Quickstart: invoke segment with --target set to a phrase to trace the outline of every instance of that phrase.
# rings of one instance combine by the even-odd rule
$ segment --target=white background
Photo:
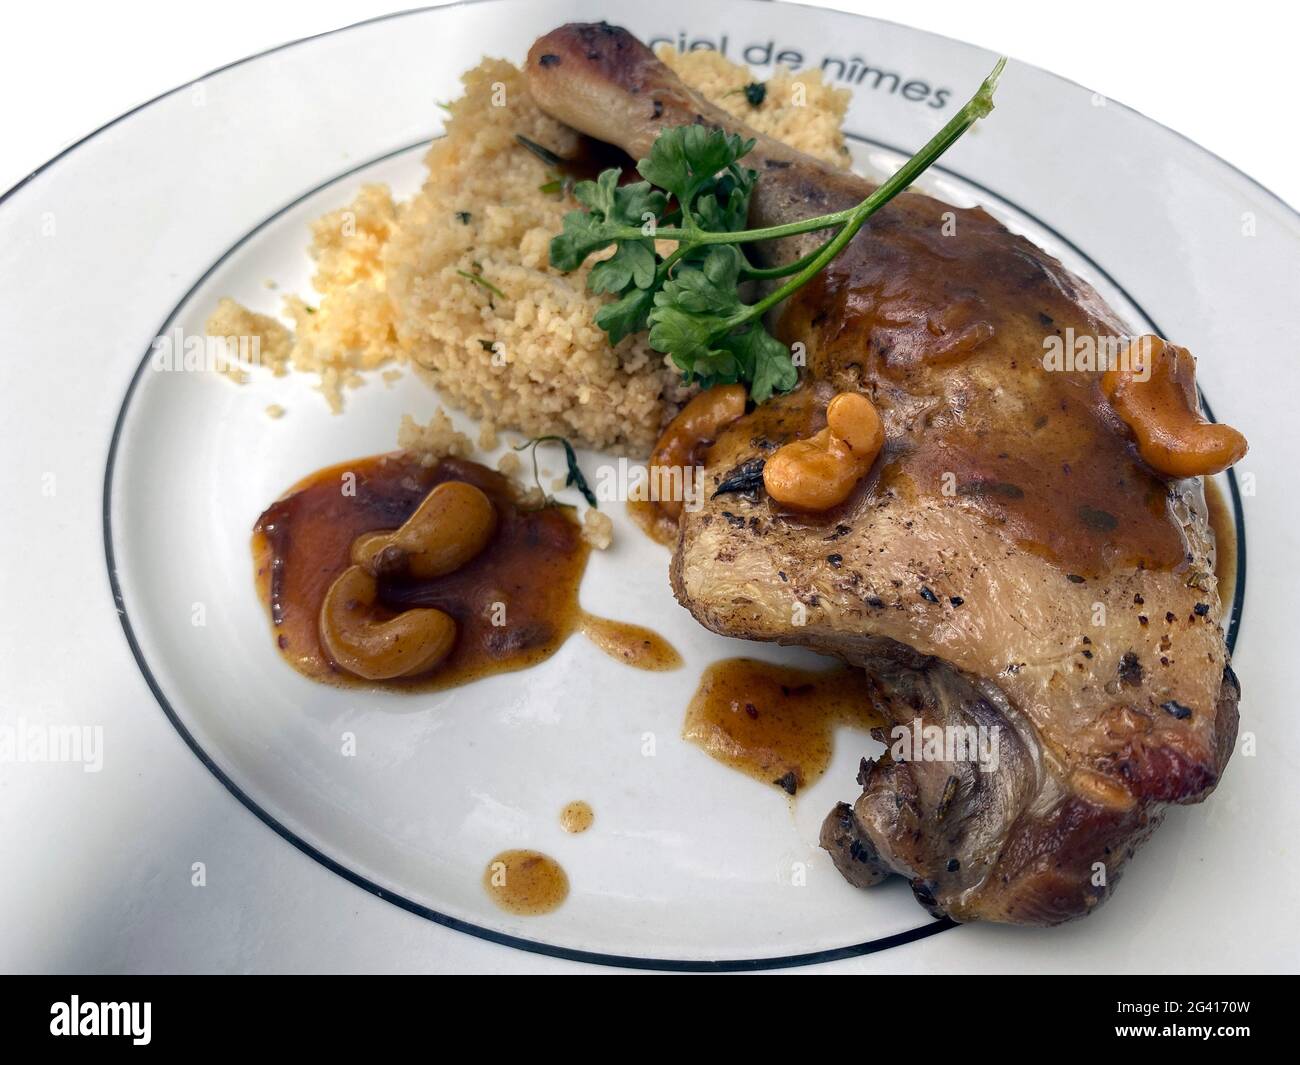
[[[1294,206],[1300,205],[1293,93],[1300,6],[1277,0],[1237,0],[1233,3],[1096,0],[1084,6],[1031,0],[930,0],[915,4],[867,0],[841,0],[819,5],[886,18],[972,42],[1061,74],[1183,133],[1245,171]],[[132,0],[109,4],[60,0],[8,6],[0,81],[3,121],[0,143],[0,190],[6,189],[68,144],[139,103],[221,65],[278,44],[413,5],[400,0],[224,0],[220,3]]]

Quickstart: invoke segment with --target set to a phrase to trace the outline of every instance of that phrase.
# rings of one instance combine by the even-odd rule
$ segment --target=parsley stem
[[[841,211],[771,227],[734,231],[710,231],[695,227],[657,228],[654,233],[654,238],[694,245],[746,243],[777,238],[837,227],[851,220],[856,208],[849,208]],[[611,240],[641,239],[645,234],[637,227],[622,226],[609,229]]]
[[[691,250],[687,244],[682,243],[659,264],[656,270],[656,284],[660,284],[669,277],[673,266]]]
[[[779,238],[848,225],[854,234],[865,219],[906,188],[980,118],[985,117],[992,109],[992,94],[1007,60],[1001,58],[975,94],[939,132],[863,202],[855,207],[775,226],[733,231],[707,231],[689,223],[682,227],[658,228],[654,238],[693,245],[748,243]],[[645,234],[637,227],[615,227],[611,232],[611,239],[639,239]]]
[[[940,131],[890,177],[849,213],[849,218],[837,234],[820,249],[794,277],[740,314],[728,319],[728,331],[756,319],[804,285],[827,265],[850,241],[869,217],[905,189],[979,119],[987,115],[992,109],[992,94],[1007,60],[1001,58],[975,94]],[[732,238],[744,240],[750,239],[743,232],[730,234]]]
[[[743,280],[765,280],[776,279],[788,276],[800,270],[817,256],[825,245],[822,245],[801,258],[779,266],[767,268],[753,267],[747,261],[740,272]]]

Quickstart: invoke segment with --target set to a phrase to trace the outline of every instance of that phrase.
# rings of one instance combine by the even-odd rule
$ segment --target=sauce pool
[[[805,670],[739,657],[715,663],[706,670],[688,709],[681,735],[715,759],[759,781],[780,788],[792,797],[823,775],[832,758],[834,729],[841,724],[865,730],[883,726],[884,720],[876,708],[865,673],[843,665],[824,670]]]
[[[483,875],[484,888],[497,905],[508,912],[522,916],[536,916],[554,911],[565,901],[569,892],[569,880],[562,867],[553,858],[535,850],[517,849],[502,851],[490,861]]]
[[[634,667],[655,670],[675,669],[681,660],[670,643],[641,626],[594,617],[580,608],[577,596],[590,551],[570,508],[552,505],[528,509],[518,506],[509,480],[499,473],[471,461],[449,458],[427,467],[413,454],[397,452],[330,466],[305,478],[264,512],[255,526],[252,545],[257,587],[269,614],[278,650],[292,667],[312,679],[336,685],[426,691],[455,687],[489,675],[528,668],[552,656],[574,631],[585,632],[604,653]],[[464,481],[482,490],[492,502],[499,521],[487,548],[454,572],[433,579],[381,578],[377,621],[412,608],[432,607],[451,615],[458,629],[449,656],[430,673],[381,681],[363,680],[334,665],[322,644],[318,631],[321,606],[333,581],[351,565],[350,546],[361,534],[400,527],[436,485],[450,481]]]

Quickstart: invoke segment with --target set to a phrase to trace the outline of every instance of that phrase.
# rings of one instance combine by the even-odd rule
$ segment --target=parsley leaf
[[[729,334],[719,342],[732,353],[742,368],[741,376],[749,381],[750,395],[756,403],[763,403],[775,392],[789,391],[797,384],[798,374],[787,347],[770,334],[761,323],[756,321],[746,331]]]
[[[621,298],[613,302],[604,304],[594,315],[594,323],[609,334],[611,344],[616,344],[629,335],[645,331],[648,327],[648,318],[656,293],[651,289],[634,288]]]
[[[588,209],[565,214],[562,233],[553,238],[550,248],[551,264],[566,272],[577,268],[593,253],[621,240],[628,240],[627,229],[635,227],[638,233],[631,240],[646,240],[653,254],[651,243],[641,232],[648,219],[654,221],[665,210],[667,200],[663,192],[652,189],[647,181],[619,187],[619,169],[602,171],[596,181],[581,181],[573,188],[573,195]],[[617,291],[617,289],[602,288],[597,291]]]
[[[657,264],[653,242],[647,239],[638,241],[626,240],[619,242],[614,256],[596,263],[591,270],[588,286],[592,291],[619,294],[633,284],[638,289],[649,289],[654,282]]]
[[[648,157],[640,161],[637,168],[643,178],[671,193],[686,209],[702,186],[720,172],[731,167],[754,147],[755,141],[700,125],[689,125],[664,129],[657,138]]]

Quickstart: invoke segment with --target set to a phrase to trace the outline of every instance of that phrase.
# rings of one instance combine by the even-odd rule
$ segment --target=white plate
[[[734,653],[798,660],[801,656],[708,635],[671,600],[664,551],[644,539],[615,507],[616,547],[593,557],[581,594],[587,609],[652,625],[685,653],[686,668],[671,674],[635,673],[575,638],[543,666],[437,695],[397,696],[320,688],[291,672],[275,654],[251,581],[247,534],[260,510],[292,481],[330,462],[389,449],[402,412],[429,413],[437,399],[414,379],[351,392],[345,417],[332,417],[305,380],[259,378],[243,389],[206,374],[152,372],[146,357],[151,338],[177,327],[195,335],[222,294],[273,311],[267,277],[288,291],[307,288],[306,223],[376,179],[405,196],[422,180],[421,154],[462,71],[485,53],[520,60],[534,37],[563,21],[610,18],[642,36],[723,42],[731,59],[770,41],[816,65],[827,55],[863,59],[950,93],[945,109],[859,84],[846,122],[860,167],[884,170],[928,137],[993,64],[983,50],[888,23],[745,0],[710,5],[491,1],[380,19],[253,58],[143,107],[76,147],[7,195],[0,212],[3,334],[14,349],[2,365],[7,494],[18,519],[4,524],[5,602],[25,604],[22,631],[6,618],[13,663],[0,681],[5,710],[54,721],[125,684],[112,601],[106,600],[92,484],[104,469],[103,534],[115,602],[134,657],[164,713],[211,771],[255,814],[320,863],[394,904],[475,935],[562,957],[671,968],[798,964],[893,948],[939,931],[900,881],[864,894],[846,886],[816,844],[818,823],[835,800],[848,797],[867,737],[841,733],[830,771],[789,810],[783,795],[722,768],[677,738],[683,712],[704,665]],[[1253,448],[1243,466],[1245,551],[1254,572],[1288,574],[1297,544],[1282,444],[1292,370],[1283,317],[1300,303],[1300,218],[1256,184],[1178,136],[1053,75],[1012,63],[999,90],[997,111],[921,183],[955,204],[980,203],[1092,282],[1130,323],[1189,345],[1214,412],[1246,431]],[[1291,578],[1251,579],[1235,664],[1243,684],[1242,729],[1258,739],[1254,758],[1240,752],[1207,805],[1174,811],[1101,913],[1068,929],[948,931],[933,948],[957,968],[1048,937],[1056,955],[1098,938],[1120,967],[1276,967],[1294,961],[1296,918],[1275,896],[1295,873],[1297,723],[1287,710]],[[568,903],[545,918],[514,918],[494,908],[479,885],[484,865],[498,850],[534,846],[560,859],[573,885]],[[577,797],[594,804],[597,826],[574,838],[559,830],[558,808]],[[340,755],[343,733],[356,734],[358,757]],[[290,411],[276,422],[262,412],[273,401]],[[28,775],[23,802],[41,801]]]

